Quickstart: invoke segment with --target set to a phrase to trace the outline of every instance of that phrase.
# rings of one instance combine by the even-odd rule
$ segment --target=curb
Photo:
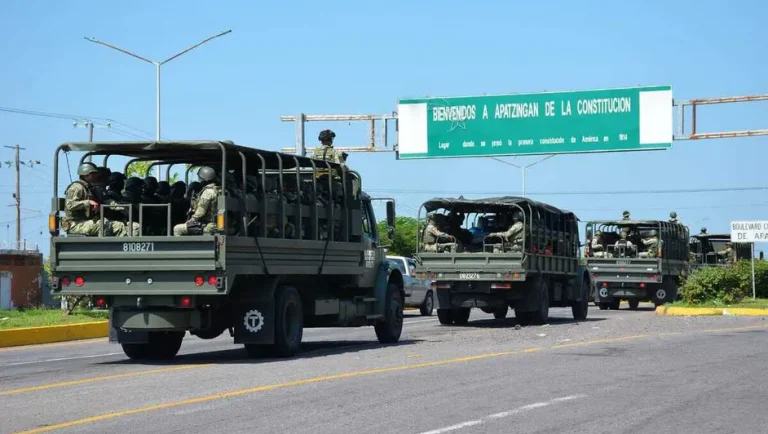
[[[768,309],[748,308],[707,308],[685,307],[659,306],[656,309],[656,315],[677,316],[756,316],[768,316]]]
[[[91,322],[54,326],[38,327],[20,328],[4,330],[0,330],[0,348],[9,347],[50,343],[79,340],[87,339],[100,338],[109,336],[108,321]]]

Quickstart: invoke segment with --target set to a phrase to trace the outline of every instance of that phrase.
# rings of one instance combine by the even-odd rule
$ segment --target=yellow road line
[[[199,365],[189,365],[175,366],[171,367],[118,374],[61,382],[21,388],[4,391],[0,391],[0,396],[4,396],[15,395],[30,392],[57,388],[69,386],[85,384],[116,379],[129,378],[140,376],[177,371],[187,370],[206,367],[214,364],[201,364]]]
[[[415,364],[343,373],[256,387],[237,390],[164,403],[127,410],[108,413],[46,426],[16,433],[17,434],[30,434],[46,432],[138,414],[236,397],[280,389],[344,379],[435,367],[514,355],[518,355],[578,346],[595,345],[593,344],[619,342],[651,337],[655,335],[635,335],[629,336],[602,339],[569,344],[563,344],[551,347],[536,347],[520,350],[514,350],[468,356]],[[704,330],[700,332],[735,331],[768,327],[768,325],[737,327],[728,329]]]

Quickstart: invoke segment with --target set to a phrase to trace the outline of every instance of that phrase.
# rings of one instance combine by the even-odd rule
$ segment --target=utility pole
[[[9,166],[14,165],[15,169],[15,193],[14,195],[16,211],[16,240],[17,248],[20,248],[21,244],[21,209],[20,186],[20,168],[22,164],[28,164],[32,166],[35,164],[40,164],[40,161],[36,160],[30,160],[25,162],[20,160],[20,151],[27,149],[20,147],[18,144],[14,146],[4,146],[7,148],[15,150],[14,162],[8,161],[4,162]]]

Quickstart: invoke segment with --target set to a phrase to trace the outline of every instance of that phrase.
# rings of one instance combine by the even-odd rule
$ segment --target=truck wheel
[[[599,309],[602,310],[608,310],[609,306],[607,302],[599,302],[598,305]]]
[[[428,292],[422,305],[420,308],[420,312],[422,316],[431,316],[433,312],[434,308],[434,297],[432,291],[428,291]]]
[[[609,308],[612,310],[619,310],[620,308],[621,299],[615,298],[609,303]]]
[[[148,332],[148,342],[140,344],[123,344],[121,345],[126,356],[134,360],[166,360],[174,358],[180,349],[185,333],[186,332]]]
[[[454,319],[454,324],[459,325],[467,325],[471,312],[471,308],[459,308],[454,311],[453,315]]]
[[[379,342],[385,344],[398,342],[402,331],[403,323],[403,307],[401,293],[397,285],[390,283],[388,286],[387,297],[385,304],[384,320],[375,325],[375,331]]]
[[[301,341],[303,336],[303,313],[301,299],[296,289],[288,286],[282,286],[277,289],[275,296],[275,342],[273,346],[275,355],[279,357],[289,357],[294,355],[300,348]]]
[[[441,325],[452,325],[453,323],[453,311],[450,309],[439,309],[438,307],[437,312],[438,319]]]
[[[496,319],[504,319],[507,317],[508,311],[508,306],[506,305],[494,311],[493,314]]]
[[[589,308],[589,286],[586,280],[582,280],[581,291],[581,301],[574,301],[572,305],[572,314],[574,319],[578,321],[582,321],[587,319]]]
[[[542,278],[536,295],[537,299],[537,310],[529,313],[531,317],[530,320],[535,325],[543,325],[548,321],[549,301],[549,290],[548,279]]]
[[[630,310],[637,310],[639,306],[639,299],[629,299],[628,302]]]

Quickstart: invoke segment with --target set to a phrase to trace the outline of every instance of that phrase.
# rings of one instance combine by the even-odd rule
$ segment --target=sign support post
[[[731,221],[731,234],[730,238],[732,243],[749,243],[751,250],[751,272],[753,299],[756,299],[755,257],[755,243],[768,241],[768,221]]]

